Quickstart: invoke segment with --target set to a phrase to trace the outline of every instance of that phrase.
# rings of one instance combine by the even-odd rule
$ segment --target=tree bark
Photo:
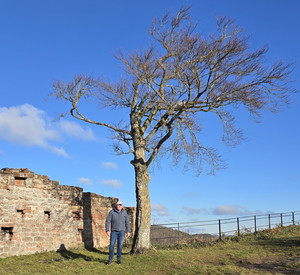
[[[143,253],[150,248],[150,240],[151,218],[151,213],[149,193],[148,184],[150,180],[150,176],[149,176],[147,167],[142,157],[138,159],[136,159],[131,163],[134,165],[135,173],[136,197],[137,202],[136,213],[136,218],[135,231],[131,253]]]
[[[148,185],[150,180],[150,177],[148,173],[148,166],[146,162],[145,142],[138,118],[136,114],[132,113],[131,116],[131,133],[133,141],[134,155],[134,159],[130,163],[134,166],[135,172],[136,202],[136,219],[135,230],[131,252],[134,253],[142,253],[150,248],[150,239],[151,217],[151,213],[149,191]]]

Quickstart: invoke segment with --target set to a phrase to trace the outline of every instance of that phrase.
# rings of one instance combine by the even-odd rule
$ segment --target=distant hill
[[[152,225],[151,228],[151,236],[150,234],[151,242],[152,244],[169,245],[176,244],[180,242],[186,241],[190,239],[196,239],[200,241],[205,241],[212,240],[216,239],[216,237],[210,234],[189,234],[189,233],[166,227],[158,225]]]

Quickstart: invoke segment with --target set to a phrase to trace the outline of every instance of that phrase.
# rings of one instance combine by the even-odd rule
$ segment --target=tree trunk
[[[150,248],[150,240],[151,218],[151,213],[149,193],[148,184],[150,180],[150,177],[148,173],[148,170],[143,157],[137,158],[131,163],[134,165],[135,173],[136,195],[137,204],[136,211],[136,218],[135,231],[131,253],[143,253]]]
[[[132,112],[130,116],[131,126],[131,134],[133,142],[134,152],[134,159],[130,162],[134,166],[135,172],[136,200],[137,201],[136,208],[136,215],[135,230],[131,252],[134,253],[142,253],[150,248],[150,240],[151,218],[151,213],[149,193],[148,185],[150,180],[150,177],[148,173],[148,166],[146,162],[146,152],[145,150],[146,146],[145,141],[143,138],[143,133],[140,126],[140,120],[137,113]]]

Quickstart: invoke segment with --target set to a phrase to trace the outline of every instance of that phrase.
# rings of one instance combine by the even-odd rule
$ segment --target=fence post
[[[283,216],[281,212],[280,216],[281,220],[281,227],[283,227]]]
[[[239,223],[239,218],[237,218],[237,230],[238,236],[240,236],[240,232]]]
[[[255,234],[257,231],[256,220],[256,216],[254,216],[254,224]]]
[[[268,214],[269,224],[269,229],[271,229],[271,216],[272,215]]]
[[[219,239],[221,240],[222,239],[221,226],[221,221],[219,218]]]
[[[292,221],[293,225],[295,225],[294,212],[292,212]]]
[[[180,243],[180,237],[179,228],[180,224],[178,222],[178,246]]]

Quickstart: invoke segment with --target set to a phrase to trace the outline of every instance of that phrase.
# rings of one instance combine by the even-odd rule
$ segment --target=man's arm
[[[126,211],[125,220],[125,225],[127,233],[128,238],[129,237],[131,233],[130,222],[127,212]]]

